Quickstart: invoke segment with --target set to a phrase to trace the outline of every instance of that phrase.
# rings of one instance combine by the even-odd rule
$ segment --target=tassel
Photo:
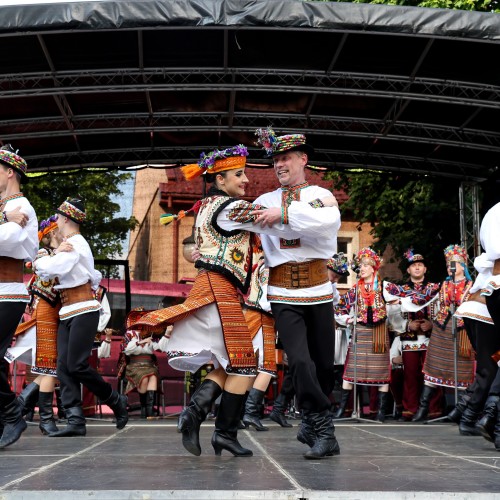
[[[204,173],[205,169],[201,168],[198,164],[190,164],[183,167],[181,167],[181,170],[185,179],[189,181],[194,179],[200,176]]]
[[[160,224],[163,225],[167,225],[177,218],[177,216],[172,214],[165,213],[160,216]]]

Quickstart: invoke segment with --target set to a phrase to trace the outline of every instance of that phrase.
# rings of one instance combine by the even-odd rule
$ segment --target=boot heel
[[[216,456],[221,456],[222,448],[220,445],[214,442],[212,442],[212,445]]]

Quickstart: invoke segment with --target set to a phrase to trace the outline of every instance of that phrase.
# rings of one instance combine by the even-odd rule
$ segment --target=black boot
[[[476,423],[476,427],[484,438],[491,442],[494,442],[495,434],[495,423],[497,415],[497,407],[499,404],[500,396],[496,395],[492,396],[489,396],[484,406],[483,415],[480,420]]]
[[[55,390],[57,413],[58,420],[64,420],[66,417],[64,408],[62,404],[60,387],[56,387]]]
[[[246,427],[253,426],[258,431],[267,431],[270,429],[262,425],[260,421],[261,410],[262,410],[265,393],[264,391],[252,388],[249,393],[248,397],[245,404],[245,412],[242,420]]]
[[[497,451],[500,451],[500,399],[497,403],[496,416],[496,421],[494,431],[494,441],[495,447]]]
[[[310,418],[304,415],[298,429],[297,436],[297,440],[302,443],[307,445],[311,448],[313,447],[316,440],[316,435],[314,429],[314,425]]]
[[[27,427],[27,424],[22,417],[22,408],[16,397],[0,411],[0,419],[4,426],[3,432],[0,441],[0,449],[8,446],[16,442]]]
[[[304,458],[309,459],[319,459],[340,454],[340,449],[334,433],[334,426],[331,414],[328,410],[326,410],[320,413],[309,414],[308,418],[313,422],[316,439],[311,449],[304,454]]]
[[[201,449],[199,441],[199,432],[201,424],[206,418],[211,408],[212,404],[219,396],[222,392],[221,387],[215,382],[207,378],[195,392],[191,398],[189,405],[181,412],[178,422],[178,431],[182,433],[182,443],[186,450],[196,456],[201,455]],[[238,422],[240,418],[240,413],[238,413]],[[220,406],[218,413],[220,413]]]
[[[59,431],[55,423],[53,409],[53,392],[39,392],[39,398],[38,402],[39,410],[40,422],[39,427],[42,433],[42,434],[46,435]]]
[[[141,408],[141,413],[140,418],[142,419],[146,419],[146,413],[147,397],[147,393],[139,393],[139,396]]]
[[[428,415],[430,402],[432,395],[434,394],[435,388],[427,385],[424,385],[422,392],[418,409],[412,420],[414,422],[418,422],[425,421]]]
[[[459,400],[455,407],[451,410],[449,414],[447,415],[449,419],[458,424],[459,423],[466,408],[472,396],[466,392],[459,398]]]
[[[39,385],[34,382],[32,382],[26,386],[17,397],[19,403],[21,407],[22,414],[23,416],[33,412],[39,397]]]
[[[85,423],[86,421],[84,415],[83,408],[79,406],[79,407],[66,408],[65,413],[67,420],[67,424],[65,428],[49,434],[49,437],[61,437],[86,436],[86,427]]]
[[[475,408],[472,408],[469,403],[462,415],[459,425],[459,431],[460,435],[465,436],[481,436],[481,432],[476,427],[476,423],[482,413]]]
[[[240,414],[240,419],[238,425],[238,429],[241,430],[246,429],[247,427],[243,421],[243,417],[245,413],[246,405],[246,401],[248,397],[249,393],[249,391],[246,391],[244,398],[244,402],[242,406],[242,410]]]
[[[127,407],[128,399],[126,395],[121,395],[116,391],[113,390],[109,398],[102,402],[111,408],[113,412],[116,419],[116,429],[123,429],[126,425],[128,421],[128,414]]]
[[[282,427],[288,428],[293,426],[287,420],[285,416],[285,412],[289,406],[290,400],[284,393],[280,393],[274,402],[273,408],[269,416],[271,420],[277,423]]]
[[[146,399],[146,417],[153,417],[154,415],[154,405],[156,398],[156,391],[148,390],[146,393],[147,398]]]
[[[390,393],[386,392],[379,391],[378,398],[379,396],[379,405],[377,414],[375,420],[381,422],[385,422],[387,407],[387,403],[389,394]]]
[[[347,390],[343,389],[341,391],[341,400],[338,408],[335,413],[334,411],[333,418],[335,419],[342,418],[345,412],[345,411],[349,398],[351,394],[351,390]]]
[[[244,396],[223,391],[220,405],[218,415],[215,422],[215,430],[213,434],[211,442],[216,455],[220,456],[223,449],[229,451],[235,456],[247,457],[253,455],[252,451],[241,446],[237,439],[238,424],[241,407],[243,404]]]

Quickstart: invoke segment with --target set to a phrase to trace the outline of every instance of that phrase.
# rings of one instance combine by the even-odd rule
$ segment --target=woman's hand
[[[272,207],[265,209],[260,209],[252,211],[252,215],[257,217],[256,218],[253,223],[254,225],[258,224],[262,227],[268,226],[271,227],[275,224],[281,222],[281,207]]]
[[[321,200],[325,207],[339,207],[338,203],[335,197],[333,195],[322,199]]]
[[[29,217],[23,213],[21,211],[21,207],[16,207],[15,209],[5,213],[7,217],[8,222],[12,222],[16,223],[22,227],[23,228],[25,227],[29,219]]]
[[[73,251],[74,248],[72,244],[68,242],[63,241],[57,248],[54,252],[54,254],[57,254],[61,252],[69,252]]]

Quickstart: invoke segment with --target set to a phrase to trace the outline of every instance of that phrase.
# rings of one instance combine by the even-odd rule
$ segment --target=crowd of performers
[[[376,420],[383,422],[390,411],[389,402],[392,391],[400,419],[422,422],[441,413],[442,388],[455,388],[461,395],[449,418],[457,422],[462,435],[484,435],[500,450],[500,376],[497,364],[500,347],[500,203],[487,212],[481,227],[481,242],[485,252],[474,263],[479,275],[473,284],[467,271],[467,252],[457,244],[444,249],[448,276],[441,284],[427,282],[424,255],[407,251],[409,281],[401,285],[384,281],[378,272],[383,259],[371,248],[361,248],[351,264],[343,254],[337,254],[337,235],[341,222],[337,201],[330,191],[307,183],[304,170],[313,151],[302,134],[278,136],[269,128],[257,130],[258,142],[272,160],[280,188],[258,197],[252,204],[242,200],[248,180],[245,173],[247,149],[241,145],[201,155],[198,163],[181,168],[187,181],[203,176],[212,187],[195,207],[196,279],[185,303],[153,311],[133,311],[127,318],[124,353],[127,357],[125,394],[134,388],[139,392],[143,418],[152,415],[158,376],[154,350],[166,351],[172,368],[193,373],[208,365],[213,366],[180,414],[177,426],[185,449],[196,457],[202,453],[199,429],[218,400],[219,404],[211,444],[217,456],[224,450],[246,458],[254,454],[238,442],[238,430],[245,427],[268,430],[260,421],[266,390],[276,374],[276,339],[285,352],[289,368],[269,418],[289,428],[285,413],[293,396],[302,416],[296,439],[308,446],[305,459],[319,459],[340,454],[334,423],[359,403],[352,398],[354,385],[369,386]],[[41,432],[51,437],[86,435],[81,385],[112,409],[118,430],[128,422],[127,396],[114,390],[88,362],[104,309],[98,295],[100,275],[95,269],[91,249],[79,230],[86,217],[83,200],[68,197],[56,210],[56,215],[38,225],[35,213],[19,186],[28,180],[26,163],[10,146],[0,149],[0,342],[0,420],[2,428],[1,449],[17,441],[27,426],[22,414],[38,399]],[[36,378],[17,398],[8,381],[8,361],[27,355]],[[331,399],[340,344],[347,347],[340,401],[334,406]],[[53,390],[57,378],[61,388],[61,403],[68,423],[58,430],[53,412]],[[340,297],[335,283],[352,268],[356,276],[355,285]],[[28,291],[23,281],[24,263],[31,263],[33,274]],[[348,344],[339,340],[336,322],[351,336]],[[28,304],[32,317],[21,322]]]

